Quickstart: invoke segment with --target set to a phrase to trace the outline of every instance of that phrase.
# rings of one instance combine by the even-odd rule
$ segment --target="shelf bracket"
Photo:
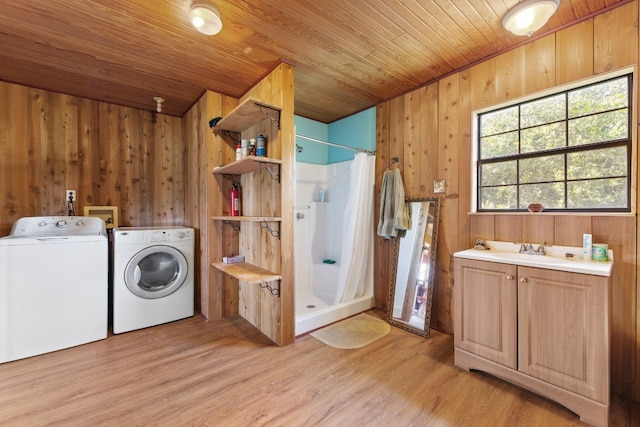
[[[240,134],[237,132],[235,132],[227,130],[221,130],[222,135],[224,135],[230,137],[234,142],[238,143],[242,142],[240,140]]]
[[[280,239],[280,231],[278,230],[273,229],[267,222],[261,221],[259,224],[261,228],[266,229],[272,236],[277,238]]]
[[[256,103],[256,104],[259,108],[260,111],[264,114],[266,118],[269,118],[272,123],[276,125],[277,129],[280,130],[280,114],[279,110],[271,108],[267,106],[260,104]],[[270,111],[273,111],[277,117],[272,117]]]
[[[233,230],[239,233],[241,231],[241,227],[239,223],[232,221],[230,221],[224,220],[223,223],[233,228]]]
[[[265,170],[270,176],[272,179],[278,181],[276,182],[280,182],[280,177],[279,172],[275,172],[277,171],[271,169],[269,165],[266,163],[261,163],[260,165],[261,169]]]
[[[279,286],[276,288],[270,286],[268,282],[264,282],[259,284],[260,288],[267,289],[272,295],[280,297],[280,286]]]
[[[240,182],[237,175],[227,174],[222,174],[223,177],[232,183],[237,185],[240,186]]]

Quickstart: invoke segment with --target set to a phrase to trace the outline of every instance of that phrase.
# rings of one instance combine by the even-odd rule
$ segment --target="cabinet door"
[[[519,360],[518,367],[521,372],[600,402],[608,403],[609,375],[608,302],[608,279],[603,277],[524,267],[518,267]]]
[[[514,369],[516,369],[517,324],[516,309],[517,304],[516,267],[512,265],[461,259],[455,259],[454,306],[454,339],[456,347]]]

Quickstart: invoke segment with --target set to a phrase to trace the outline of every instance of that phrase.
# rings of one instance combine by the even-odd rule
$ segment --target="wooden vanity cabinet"
[[[540,394],[565,406],[579,415],[582,421],[597,426],[607,426],[609,421],[609,326],[608,299],[609,277],[456,258],[455,265],[454,308],[455,364],[463,369],[484,371]]]
[[[609,345],[608,322],[608,278],[604,277],[518,266],[518,335],[519,339],[518,368],[521,372],[600,402],[609,403]]]
[[[456,347],[513,369],[517,369],[517,306],[516,267],[512,265],[469,260],[456,260],[455,266],[454,309],[456,320],[454,324],[454,342]]]

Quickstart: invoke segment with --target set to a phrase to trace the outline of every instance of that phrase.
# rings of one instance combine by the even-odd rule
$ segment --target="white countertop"
[[[609,261],[595,261],[583,259],[582,247],[554,246],[543,246],[547,255],[519,254],[520,244],[516,243],[493,241],[486,241],[489,250],[475,249],[469,249],[454,253],[454,257],[473,260],[486,261],[540,268],[602,276],[607,277],[611,275],[613,264],[613,250],[608,251]],[[538,248],[539,244],[533,244],[534,249]],[[573,255],[573,257],[567,257],[567,253]]]

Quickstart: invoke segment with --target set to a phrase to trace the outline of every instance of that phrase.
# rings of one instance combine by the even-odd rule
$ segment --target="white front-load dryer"
[[[193,228],[164,226],[166,227],[121,227],[113,229],[113,282],[112,286],[113,298],[113,333],[116,334],[153,326],[193,316],[194,312],[194,266],[195,234]]]

